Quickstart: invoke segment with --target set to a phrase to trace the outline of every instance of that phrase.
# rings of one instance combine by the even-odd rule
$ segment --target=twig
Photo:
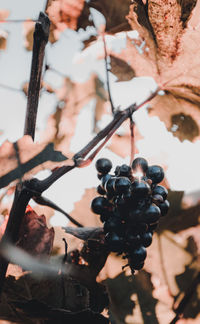
[[[115,111],[111,95],[110,87],[109,76],[108,59],[106,44],[105,37],[103,33],[102,36],[104,47],[104,54],[105,52],[104,57],[105,64],[106,76],[106,81],[108,93],[109,99],[111,106],[112,114],[114,114],[114,109]]]
[[[41,83],[41,77],[43,62],[45,47],[47,43],[49,34],[50,23],[49,19],[47,15],[41,12],[38,21],[35,26],[34,36],[33,53],[32,60],[31,73],[28,91],[27,111],[26,114],[25,127],[24,134],[31,135],[34,140],[35,128],[37,113],[38,104],[40,87]]]
[[[132,163],[133,159],[134,161],[135,146],[135,142],[134,144],[135,140],[134,135],[135,124],[133,120],[132,115],[130,117],[130,136],[131,134],[130,139],[131,139],[130,142],[131,148],[130,163],[130,167]]]
[[[61,208],[54,203],[50,200],[45,197],[41,196],[35,196],[31,198],[37,203],[41,205],[43,205],[53,208],[53,209],[58,211],[65,215],[72,223],[79,227],[83,227],[84,226],[77,221],[71,216],[67,213]]]
[[[195,291],[197,286],[200,282],[200,271],[196,276],[193,281],[189,286],[183,298],[180,302],[178,306],[174,309],[174,311],[176,314],[175,318],[169,323],[171,324],[175,324],[181,317],[182,316],[185,309],[188,303]]]
[[[22,23],[27,21],[27,19],[6,19],[4,20],[0,20],[0,23]],[[38,22],[38,20],[32,19],[29,21],[34,22]]]
[[[17,92],[22,92],[22,89],[16,88],[13,87],[5,84],[0,83],[0,87],[5,89]]]
[[[156,96],[160,88],[156,89],[146,100],[137,106],[134,104],[129,106],[129,107],[122,111],[117,112],[114,117],[112,121],[102,130],[82,149],[77,153],[73,157],[75,164],[71,166],[64,166],[56,169],[50,176],[43,180],[34,179],[30,180],[29,187],[30,188],[41,194],[46,190],[56,181],[62,176],[70,171],[76,167],[84,167],[90,164],[92,160],[109,139],[125,120],[130,117],[130,115],[136,111]],[[102,139],[106,138],[102,144],[90,155],[88,159],[84,160],[84,159],[89,153]]]

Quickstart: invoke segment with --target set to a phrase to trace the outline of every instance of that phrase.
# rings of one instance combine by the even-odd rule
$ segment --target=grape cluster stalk
[[[95,166],[97,170],[97,176],[101,182],[97,189],[99,196],[94,198],[91,203],[91,209],[94,213],[99,215],[104,228],[105,240],[109,252],[115,252],[124,259],[128,259],[128,264],[124,267],[129,266],[133,275],[135,271],[143,268],[147,253],[146,248],[150,246],[152,242],[152,237],[154,232],[158,225],[160,217],[165,216],[169,209],[169,202],[167,199],[168,191],[164,186],[158,185],[164,178],[164,173],[163,168],[157,165],[153,165],[149,166],[147,160],[141,157],[139,157],[133,160],[131,167],[125,164],[116,167],[113,175],[110,172],[112,168],[112,163],[109,159],[103,158],[97,160]]]

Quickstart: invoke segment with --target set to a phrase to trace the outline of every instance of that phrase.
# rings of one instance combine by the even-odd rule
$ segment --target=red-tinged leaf
[[[0,159],[1,163],[0,168],[0,189],[6,186],[10,183],[20,178],[27,179],[43,169],[53,169],[56,167],[66,165],[73,165],[72,160],[68,160],[60,151],[55,151],[53,143],[47,144],[46,142],[40,143],[34,143],[32,139],[29,135],[25,135],[14,144],[8,141],[4,142],[0,148]]]
[[[33,255],[39,256],[40,257],[44,255],[50,255],[53,247],[54,235],[54,228],[48,228],[46,223],[46,219],[44,215],[38,215],[34,210],[29,207],[26,211],[20,229],[19,235],[19,239],[17,245]]]

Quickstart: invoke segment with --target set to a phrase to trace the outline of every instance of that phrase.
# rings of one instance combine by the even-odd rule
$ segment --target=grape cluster
[[[100,216],[100,220],[102,221],[105,234],[105,240],[110,252],[116,252],[124,258],[128,258],[128,265],[132,272],[142,269],[147,254],[146,249],[152,242],[152,235],[158,224],[159,218],[167,214],[169,207],[169,203],[167,199],[168,192],[166,188],[158,184],[164,179],[164,172],[162,168],[156,165],[148,166],[148,162],[143,158],[139,157],[133,160],[131,167],[125,164],[116,167],[113,175],[109,173],[112,168],[112,164],[110,160],[105,158],[98,159],[95,165],[98,173],[98,177],[101,183],[96,189],[100,196],[94,198],[91,204],[92,211]]]

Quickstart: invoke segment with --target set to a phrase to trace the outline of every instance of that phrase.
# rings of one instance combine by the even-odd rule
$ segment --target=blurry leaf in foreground
[[[1,29],[0,30],[0,50],[5,50],[7,46],[7,41],[8,33],[5,31]]]
[[[10,13],[10,12],[11,11],[7,10],[0,9],[0,22],[1,22],[5,21],[8,17]]]
[[[73,165],[73,162],[65,156],[59,151],[55,151],[53,143],[34,143],[32,139],[29,135],[25,135],[14,144],[8,141],[4,142],[0,148],[0,159],[1,163],[0,168],[0,188],[4,187],[15,180],[21,178],[25,175],[24,180],[32,176],[38,172],[43,169],[53,169],[53,168],[65,165]]]

